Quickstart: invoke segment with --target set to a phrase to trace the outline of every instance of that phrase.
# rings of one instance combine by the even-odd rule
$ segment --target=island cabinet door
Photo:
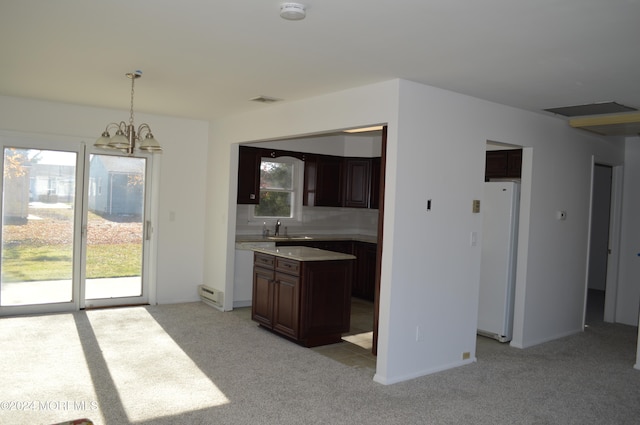
[[[299,277],[287,274],[276,272],[274,286],[273,329],[296,340],[299,336],[300,297],[300,284]]]
[[[275,272],[272,270],[259,267],[254,267],[253,288],[252,315],[253,320],[270,328],[273,326],[273,297]]]

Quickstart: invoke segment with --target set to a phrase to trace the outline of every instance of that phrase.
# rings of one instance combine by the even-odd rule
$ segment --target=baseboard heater
[[[224,309],[223,308],[224,298],[224,292],[214,288],[204,285],[199,285],[198,290],[200,296],[203,302],[220,310]]]

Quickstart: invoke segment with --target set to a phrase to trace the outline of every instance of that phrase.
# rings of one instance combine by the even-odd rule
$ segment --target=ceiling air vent
[[[277,98],[262,95],[249,99],[252,101],[263,103],[273,103],[282,100]]]
[[[545,109],[543,110],[568,117],[609,114],[637,111],[637,108],[630,107],[614,102],[599,102],[597,103],[553,108]]]

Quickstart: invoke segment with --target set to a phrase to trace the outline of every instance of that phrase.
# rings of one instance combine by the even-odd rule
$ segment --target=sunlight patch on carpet
[[[191,411],[204,409],[229,403],[227,398],[153,318],[144,308],[128,308],[120,310],[116,316],[113,311],[99,310],[86,312],[119,396],[130,422],[144,421],[159,417],[172,416]]]
[[[3,404],[0,414],[0,423],[7,424],[38,423],[52,423],[61,421],[70,417],[91,417],[101,422],[102,416],[98,409],[98,399],[92,384],[92,379],[72,313],[28,317],[12,317],[0,319],[0,353],[2,353],[2,377],[3,383],[0,387],[0,400]]]

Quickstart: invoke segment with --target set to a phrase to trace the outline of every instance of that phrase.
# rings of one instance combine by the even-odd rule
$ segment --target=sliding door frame
[[[0,316],[6,316],[26,314],[40,314],[75,311],[88,307],[85,299],[86,257],[86,233],[88,202],[89,160],[91,154],[108,155],[109,151],[95,149],[92,142],[85,142],[85,138],[44,134],[26,133],[0,130],[0,147],[3,153],[5,148],[34,149],[76,153],[73,227],[72,300],[68,302],[9,306],[0,306]],[[154,224],[158,222],[160,163],[160,159],[155,155],[137,152],[134,156],[146,159],[143,229],[143,253],[141,277],[144,298],[131,299],[125,298],[117,298],[101,300],[91,300],[91,307],[101,307],[132,304],[156,304],[157,231]],[[5,177],[0,172],[0,191],[3,187]],[[2,235],[2,226],[0,226],[0,242]]]
[[[80,269],[79,264],[81,253],[81,240],[82,208],[83,185],[85,144],[81,141],[73,141],[73,138],[67,138],[63,140],[58,136],[13,134],[3,131],[0,135],[0,147],[3,159],[2,167],[3,171],[0,176],[0,188],[4,188],[4,152],[6,148],[31,149],[50,151],[70,152],[76,154],[74,199],[73,218],[73,245],[72,254],[73,258],[71,283],[72,287],[72,299],[68,302],[61,302],[7,306],[0,306],[0,316],[11,315],[52,313],[78,310],[80,306]],[[0,225],[0,239],[2,230]]]
[[[84,160],[85,162],[83,182],[82,230],[81,281],[80,308],[96,308],[127,305],[135,305],[155,303],[155,287],[150,284],[156,279],[151,279],[152,262],[155,255],[151,255],[152,250],[155,254],[154,229],[152,224],[156,222],[155,217],[151,217],[151,212],[158,209],[151,205],[156,196],[152,196],[154,175],[153,170],[153,155],[139,152],[129,155],[95,148],[91,146],[86,149]],[[91,155],[112,156],[128,158],[138,158],[145,159],[144,198],[143,215],[142,220],[143,226],[141,284],[141,295],[129,297],[86,299],[85,293],[86,287],[87,241],[89,187],[90,175],[90,161]]]

